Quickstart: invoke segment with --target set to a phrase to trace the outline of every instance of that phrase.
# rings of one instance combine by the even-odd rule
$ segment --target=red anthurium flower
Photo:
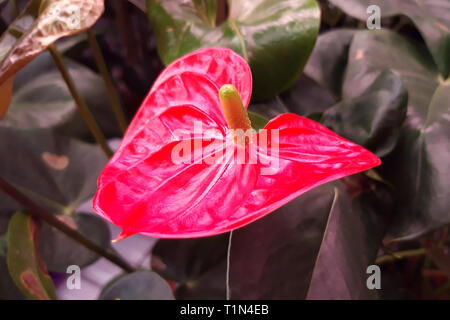
[[[119,148],[101,174],[98,180],[98,190],[94,200],[94,209],[102,216],[123,229],[118,239],[137,233],[162,238],[182,238],[208,236],[236,229],[262,217],[314,187],[379,165],[380,161],[375,155],[363,148],[342,138],[320,124],[298,115],[287,113],[274,118],[258,133],[250,131],[250,123],[245,110],[250,100],[252,83],[251,72],[245,60],[228,48],[207,48],[198,50],[177,60],[165,69],[156,81],[131,124]]]

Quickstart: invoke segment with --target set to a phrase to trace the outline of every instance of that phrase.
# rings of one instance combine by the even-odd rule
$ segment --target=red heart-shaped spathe
[[[94,200],[94,209],[102,216],[122,228],[122,237],[136,233],[163,238],[180,238],[208,236],[232,230],[262,217],[315,186],[380,165],[380,160],[367,150],[340,137],[328,129],[313,121],[294,114],[283,114],[271,120],[265,128],[270,140],[271,130],[276,129],[279,136],[279,153],[277,157],[263,151],[264,147],[258,145],[258,151],[265,160],[254,163],[238,163],[232,159],[239,150],[249,155],[248,146],[241,146],[234,143],[224,117],[219,99],[219,89],[227,83],[236,86],[246,109],[251,95],[251,71],[245,60],[231,50],[224,48],[209,48],[198,50],[177,60],[167,67],[158,78],[130,126],[119,148],[98,179],[98,190]],[[195,154],[189,163],[175,163],[172,158],[172,152],[179,143],[186,141],[193,146]],[[234,150],[231,154],[226,152],[222,153],[212,146],[217,142]],[[194,127],[200,123],[203,132],[195,132]],[[262,174],[263,170],[273,170],[272,174]],[[256,141],[261,138],[262,132],[255,136]]]

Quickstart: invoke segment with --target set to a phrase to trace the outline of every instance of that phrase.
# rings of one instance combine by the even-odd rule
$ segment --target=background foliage
[[[233,299],[448,299],[450,295],[449,223],[450,219],[450,77],[450,2],[446,0],[399,1],[335,0],[324,1],[308,0],[189,0],[116,0],[112,1],[94,0],[0,0],[0,192],[0,229],[0,299],[56,299],[58,294],[54,285],[69,265],[90,266],[102,257],[123,269],[123,273],[102,288],[98,299],[224,299],[227,294]],[[254,95],[249,108],[253,126],[262,127],[268,119],[285,112],[292,112],[319,121],[340,135],[369,149],[383,159],[380,167],[330,183],[310,191],[266,217],[233,233],[231,242],[228,234],[208,238],[158,241],[152,251],[150,263],[141,268],[124,260],[110,244],[110,229],[104,220],[79,207],[91,199],[96,189],[96,179],[112,151],[108,140],[120,137],[159,73],[171,61],[195,49],[208,46],[227,46],[241,54],[250,64],[254,80]],[[69,4],[81,6],[81,29],[68,29],[50,15]],[[382,269],[382,290],[368,290],[366,268],[374,263]],[[367,30],[368,4],[380,5],[382,30]]]

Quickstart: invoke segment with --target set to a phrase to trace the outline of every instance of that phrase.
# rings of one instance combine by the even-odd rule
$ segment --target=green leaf
[[[335,97],[340,97],[343,83],[349,48],[354,35],[357,30],[351,29],[332,29],[334,30],[321,34],[319,37],[309,60],[305,68],[305,74],[314,80],[323,87],[329,90],[333,93]]]
[[[229,47],[244,57],[249,63],[253,73],[254,98],[259,100],[272,98],[277,94],[291,86],[299,76],[313,48],[317,37],[319,26],[320,10],[315,0],[301,0],[297,1],[283,0],[229,0],[229,15],[227,19],[222,25],[216,26],[215,22],[216,2],[211,0],[195,1],[173,0],[147,0],[147,14],[155,32],[160,57],[166,65],[185,54],[199,48],[216,46]]]
[[[77,265],[82,268],[96,261],[99,257],[97,254],[74,241],[58,230],[45,223],[41,230],[39,240],[39,249],[40,255],[47,265],[48,271],[55,272],[65,273],[69,265]],[[75,229],[89,239],[104,248],[110,247],[110,232],[105,220],[91,214],[81,213],[77,213],[72,215],[63,215],[57,216],[65,223]]]
[[[385,225],[386,216],[390,211],[390,205],[385,202],[390,196],[383,191],[383,186],[377,185],[362,175],[356,175],[351,177],[313,189],[269,215],[243,228],[234,231],[231,248],[231,268],[230,275],[232,299],[365,299],[376,298],[376,293],[366,288],[366,268],[373,263],[382,238]]]
[[[189,239],[163,239],[159,240],[152,251],[152,269],[164,278],[175,282],[179,284],[175,293],[177,299],[225,299],[225,278],[226,268],[225,261],[227,253],[228,239],[228,234],[224,234],[212,237]]]
[[[323,124],[331,129],[338,134],[356,143],[365,147],[381,157],[385,156],[391,152],[395,147],[400,134],[400,128],[406,116],[407,106],[407,93],[398,75],[390,71],[386,70],[379,75],[373,84],[360,97],[343,101],[326,111],[323,116]]]
[[[389,232],[395,237],[404,239],[416,237],[430,230],[450,222],[448,211],[448,200],[450,196],[450,187],[447,180],[450,175],[450,126],[448,114],[448,102],[450,98],[450,80],[442,80],[432,59],[424,46],[389,31],[367,31],[356,34],[352,43],[349,55],[349,61],[344,84],[344,100],[357,97],[368,88],[384,69],[389,69],[398,74],[408,92],[408,112],[396,149],[384,161],[382,175],[397,188],[398,197],[396,213]]]
[[[252,128],[257,131],[258,131],[264,128],[265,126],[269,121],[268,119],[263,116],[259,114],[254,112],[248,111],[248,116],[250,120]]]
[[[349,15],[357,18],[366,21],[369,16],[366,9],[371,5],[379,5],[382,17],[388,17],[402,14],[408,16],[414,23],[420,31],[428,46],[440,71],[445,78],[449,76],[450,66],[450,3],[448,0],[404,0],[400,1],[362,0],[329,0],[332,4],[340,8]]]
[[[120,276],[110,282],[102,291],[99,297],[99,300],[172,300],[174,299],[172,291],[170,287],[166,281],[153,271],[142,270]]]
[[[52,59],[49,53],[45,52],[35,59],[18,73],[15,77],[13,98],[9,110],[4,119],[0,122],[0,126],[24,129],[53,128],[63,134],[75,137],[91,137],[91,133],[81,117],[73,98]],[[80,93],[98,122],[103,132],[108,136],[118,136],[121,132],[117,127],[114,116],[109,105],[105,86],[101,77],[86,67],[68,59],[64,59],[70,73],[75,82]]]
[[[23,212],[18,212],[13,217],[10,222],[8,230],[8,240],[7,263],[10,275],[16,285],[27,298],[38,300],[45,300],[56,299],[55,289],[52,281],[47,272],[45,265],[38,255],[37,244],[37,240],[39,232],[39,224],[30,216]]]
[[[99,146],[85,143],[59,135],[52,131],[43,129],[33,130],[21,130],[0,127],[0,136],[3,140],[0,144],[0,176],[48,211],[57,214],[65,213],[72,214],[76,208],[95,194],[97,185],[97,178],[107,161]],[[5,194],[0,194],[0,199],[6,198]]]

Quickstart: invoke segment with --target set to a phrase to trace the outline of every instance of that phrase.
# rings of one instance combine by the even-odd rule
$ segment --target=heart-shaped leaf
[[[304,66],[313,48],[318,34],[320,11],[315,0],[302,0],[298,1],[282,0],[278,1],[268,0],[229,0],[229,15],[226,21],[220,25],[216,25],[216,1],[207,0],[203,1],[165,0],[147,0],[147,13],[156,35],[159,55],[166,65],[185,54],[199,48],[215,46],[229,47],[245,58],[251,66],[254,82],[254,98],[261,100],[274,97],[278,93],[292,85],[298,77]]]
[[[370,5],[377,5],[383,18],[402,14],[408,16],[414,23],[420,31],[428,46],[440,71],[445,78],[448,77],[450,69],[450,18],[450,2],[447,0],[405,0],[399,1],[369,0],[330,0],[330,2],[340,8],[349,15],[365,21],[372,15],[366,12]]]
[[[326,111],[323,116],[323,124],[342,136],[363,146],[372,151],[380,157],[385,156],[393,150],[399,137],[401,125],[406,117],[407,105],[407,93],[398,75],[390,71],[383,71],[366,91],[362,96],[354,99],[343,101]]]
[[[0,126],[24,129],[53,128],[63,134],[79,138],[83,137],[90,138],[91,134],[79,113],[76,105],[64,81],[56,67],[49,53],[44,52],[15,75],[14,80],[14,92],[12,101],[8,112],[2,121],[0,121]],[[63,59],[72,77],[77,84],[77,88],[81,96],[85,99],[86,103],[98,122],[102,131],[108,136],[116,136],[120,134],[116,124],[114,116],[110,111],[110,106],[106,98],[107,92],[102,79],[88,68],[69,59]]]
[[[94,195],[96,188],[96,180],[101,170],[108,161],[99,147],[57,135],[53,131],[41,129],[37,130],[21,130],[0,127],[0,135],[2,139],[0,146],[0,176],[48,211],[57,214],[63,213],[70,214],[81,204]],[[0,193],[0,198],[4,199],[6,195]]]
[[[382,30],[375,32],[369,31],[356,33],[350,49],[349,60],[343,89],[344,99],[356,98],[371,85],[384,69],[390,69],[398,74],[408,92],[408,107],[407,116],[396,149],[386,158],[382,167],[384,176],[394,184],[398,191],[398,207],[390,231],[394,237],[414,237],[449,222],[448,201],[450,194],[448,179],[450,172],[450,163],[446,160],[450,159],[450,125],[448,115],[448,102],[450,98],[450,81],[441,78],[431,57],[424,46],[391,32]]]
[[[129,274],[122,275],[111,281],[102,291],[99,297],[100,300],[173,300],[174,298],[170,287],[166,281],[153,271],[142,270]]]
[[[60,231],[45,223],[41,230],[39,240],[39,247],[40,255],[47,265],[47,269],[51,272],[56,272],[65,273],[69,265],[77,265],[82,268],[96,261],[99,257],[96,253],[75,242]],[[95,243],[104,248],[108,248],[110,244],[110,234],[109,229],[104,220],[91,214],[81,213],[77,213],[72,215],[59,215],[58,217],[65,223],[70,226]]]
[[[8,239],[7,262],[9,272],[16,285],[26,297],[30,299],[45,300],[56,299],[55,289],[52,281],[47,272],[45,265],[38,255],[37,243],[40,225],[32,218],[28,214],[21,212],[17,212],[13,217],[10,222],[8,230]]]
[[[365,299],[377,297],[375,293],[366,288],[366,268],[373,263],[382,238],[385,225],[385,215],[391,211],[386,199],[390,196],[363,175],[357,175],[313,189],[270,215],[246,227],[233,232],[231,251],[231,268],[230,275],[232,299]]]

